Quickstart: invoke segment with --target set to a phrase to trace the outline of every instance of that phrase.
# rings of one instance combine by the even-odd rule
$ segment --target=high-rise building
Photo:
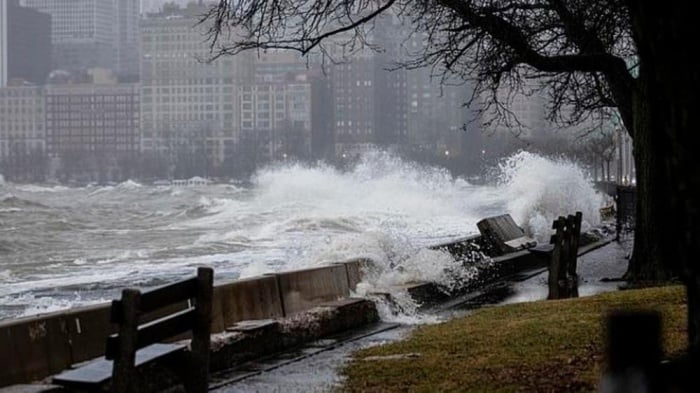
[[[206,26],[196,26],[200,16],[204,10],[201,5],[191,3],[186,9],[171,6],[156,14],[148,14],[141,24],[142,133],[142,147],[144,151],[154,151],[171,155],[184,150],[201,150],[201,145],[206,145],[206,155],[212,165],[217,166],[224,160],[226,150],[238,141],[240,126],[240,106],[238,100],[238,87],[253,80],[253,56],[224,56],[212,62],[203,61],[209,54],[207,46],[204,42]]]
[[[241,105],[241,134],[250,147],[256,150],[255,154],[260,154],[259,160],[270,160],[289,158],[306,158],[310,157],[312,130],[312,86],[307,71],[278,74],[258,75],[254,84],[244,84],[239,91],[239,98]]]
[[[458,77],[433,67],[410,68],[406,73],[407,87],[406,91],[407,103],[408,151],[417,158],[431,162],[443,163],[449,167],[467,171],[475,170],[481,164],[483,147],[477,111],[466,106],[473,92],[473,86]],[[406,55],[418,56],[425,51],[428,39],[426,34],[413,33],[404,43]]]
[[[347,158],[353,157],[376,145],[386,147],[395,146],[405,142],[407,134],[406,91],[406,70],[388,70],[392,65],[400,43],[394,20],[389,17],[378,24],[369,40],[383,48],[381,52],[366,47],[354,53],[343,63],[333,66],[330,70],[334,100],[335,156]],[[344,45],[337,45],[338,50],[344,50]]]
[[[117,59],[116,71],[124,80],[133,81],[138,80],[139,76],[139,30],[140,0],[115,0],[118,27],[117,28],[116,41]]]
[[[0,1],[0,88],[6,85],[7,81],[8,55],[7,40],[8,36],[7,17],[7,1]]]
[[[115,0],[72,0],[68,1],[44,0],[23,0],[23,5],[51,15],[52,60],[53,68],[74,71],[85,70],[90,68],[99,67],[116,70],[117,57],[118,53],[115,44],[119,23],[116,12]],[[119,0],[119,4],[125,0]]]
[[[51,16],[30,8],[20,6],[19,0],[7,0],[2,2],[6,12],[6,31],[3,38],[7,49],[7,80],[19,79],[36,84],[44,84],[51,70]]]

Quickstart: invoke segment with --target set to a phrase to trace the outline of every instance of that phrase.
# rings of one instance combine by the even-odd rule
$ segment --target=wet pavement
[[[219,385],[213,391],[219,393],[280,392],[330,392],[341,385],[343,380],[337,372],[350,358],[353,352],[367,347],[379,345],[402,339],[414,327],[407,325],[395,325],[394,328],[357,339],[351,339],[327,350],[321,350],[314,354],[261,373],[230,383],[225,383],[226,375],[219,376],[218,384],[215,375],[213,386]]]
[[[633,238],[627,238],[620,241],[613,241],[578,258],[577,271],[580,279],[578,289],[580,297],[593,295],[598,293],[617,290],[622,283],[618,281],[600,281],[604,279],[616,279],[622,277],[626,271],[633,244]],[[547,284],[548,274],[544,269],[542,272],[523,281],[517,282],[512,285],[513,293],[503,300],[503,304],[542,300],[547,298]]]
[[[330,392],[341,385],[343,378],[337,372],[350,358],[354,352],[360,349],[399,340],[405,337],[416,325],[394,325],[373,335],[371,329],[364,332],[350,333],[344,337],[328,341],[320,340],[305,347],[269,360],[268,367],[262,365],[260,369],[234,371],[216,376],[211,386],[216,393],[253,392]],[[547,298],[547,272],[541,269],[519,274],[481,290],[464,296],[427,311],[446,319],[466,315],[474,309],[484,305],[505,304],[541,300]],[[586,296],[602,292],[617,290],[621,282],[600,282],[604,278],[617,278],[623,275],[627,267],[627,259],[632,249],[632,238],[617,242],[613,241],[578,258],[578,271],[580,279],[579,296]]]

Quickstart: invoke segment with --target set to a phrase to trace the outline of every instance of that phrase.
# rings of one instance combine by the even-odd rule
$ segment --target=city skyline
[[[400,152],[410,158],[470,171],[501,154],[547,135],[553,126],[544,120],[544,98],[526,97],[513,101],[512,109],[530,130],[513,139],[509,127],[491,128],[491,132],[504,137],[489,144],[480,127],[482,113],[464,106],[473,94],[470,83],[443,84],[430,68],[392,69],[408,45],[414,52],[424,45],[422,36],[413,34],[408,42],[402,38],[407,29],[397,18],[386,18],[368,37],[377,48],[358,48],[347,61],[336,64],[322,64],[318,56],[307,58],[288,51],[276,50],[242,53],[205,62],[210,53],[205,41],[206,26],[196,25],[206,6],[192,1],[186,6],[138,14],[138,0],[114,3],[110,0],[85,0],[60,4],[42,0],[23,0],[25,4],[50,16],[52,49],[42,51],[73,53],[65,70],[54,70],[48,78],[33,79],[40,102],[12,98],[23,94],[27,78],[5,78],[10,85],[2,89],[4,121],[0,123],[0,161],[13,168],[27,164],[24,157],[40,151],[47,159],[41,162],[46,177],[93,179],[130,176],[169,177],[191,174],[210,176],[225,175],[243,176],[268,162],[288,158],[310,161],[321,159],[344,165],[375,146]],[[84,103],[105,102],[105,97],[118,97],[125,88],[133,93],[129,112],[107,110],[107,115],[135,119],[131,125],[108,131],[103,127],[114,127],[113,120],[86,114],[80,105],[55,106],[56,92]],[[93,16],[75,25],[71,24],[76,10],[91,11]],[[76,154],[83,158],[85,173],[69,173],[81,167],[72,164]],[[117,139],[133,141],[135,148],[116,148]],[[108,67],[100,54],[110,47]],[[96,23],[110,15],[114,17],[109,25]],[[14,13],[31,8],[15,7]],[[153,8],[154,1],[140,4]],[[58,123],[55,116],[66,116]],[[123,156],[129,150],[130,160]],[[135,64],[133,54],[139,54]]]

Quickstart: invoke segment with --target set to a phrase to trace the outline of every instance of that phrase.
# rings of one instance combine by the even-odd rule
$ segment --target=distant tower
[[[7,44],[8,44],[7,39],[8,34],[7,23],[7,2],[3,0],[4,1],[0,1],[0,87],[6,86],[7,80],[7,73],[8,61],[7,57],[8,53]]]
[[[115,0],[75,0],[67,1],[45,0],[24,0],[23,5],[51,15],[52,25],[51,33],[52,43],[52,61],[54,69],[64,69],[70,71],[84,70],[89,68],[98,67],[114,69],[118,59],[118,52],[116,46],[118,27],[118,21],[116,14]],[[125,0],[119,0],[120,5]]]
[[[124,79],[131,81],[135,81],[139,79],[139,17],[141,4],[141,0],[115,0],[117,19],[117,24],[116,44],[117,55],[116,72]]]
[[[28,7],[20,6],[19,0],[2,0],[6,16],[6,33],[4,37],[7,55],[6,73],[8,82],[14,79],[23,80],[39,85],[44,84],[51,70],[51,16]]]

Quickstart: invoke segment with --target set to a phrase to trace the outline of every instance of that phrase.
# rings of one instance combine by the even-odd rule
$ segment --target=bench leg
[[[135,390],[134,382],[136,378],[135,362],[135,358],[137,347],[137,340],[138,318],[137,312],[140,302],[140,291],[133,289],[125,289],[122,293],[122,322],[119,329],[120,344],[118,353],[114,360],[112,377],[112,392],[117,393],[133,393]]]

